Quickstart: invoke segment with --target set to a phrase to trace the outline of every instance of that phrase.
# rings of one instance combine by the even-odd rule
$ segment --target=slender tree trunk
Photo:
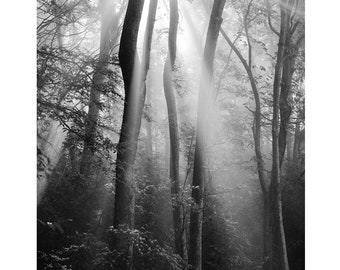
[[[146,84],[145,83],[149,69],[150,62],[150,58],[152,39],[155,20],[156,11],[157,11],[158,0],[150,0],[147,20],[143,46],[142,65],[142,78],[143,87],[146,88]]]
[[[282,63],[284,59],[286,37],[288,30],[289,20],[290,18],[286,10],[288,3],[288,1],[280,1],[281,15],[281,23],[279,40],[277,58],[275,69],[273,92],[273,109],[272,132],[272,165],[271,180],[269,192],[270,208],[270,217],[271,219],[270,224],[272,231],[272,255],[270,259],[271,269],[289,270],[287,251],[283,224],[282,209],[281,191],[280,182],[281,180],[280,159],[284,156],[280,155],[279,134],[280,124],[279,120],[280,108],[280,84],[282,76]],[[293,1],[289,0],[289,5]]]
[[[217,42],[218,36],[223,19],[221,18],[226,0],[214,0],[209,23],[203,59],[202,74],[202,78],[200,84],[198,103],[197,128],[195,152],[192,191],[192,196],[194,205],[191,207],[190,218],[190,241],[189,264],[192,265],[195,270],[202,270],[202,229],[203,207],[203,200],[204,186],[207,176],[207,152],[208,132],[209,114],[213,92],[212,80],[213,74],[213,63]]]
[[[112,18],[115,18],[114,7],[109,0],[103,0],[100,2],[101,18],[101,27],[100,46],[99,59],[93,77],[93,84],[90,91],[89,108],[85,125],[84,148],[80,165],[80,173],[84,180],[87,181],[92,169],[94,154],[96,149],[95,145],[97,124],[101,103],[100,99],[102,88],[106,78],[106,70],[108,66],[111,45],[110,38],[110,32],[113,25],[117,28],[118,20],[116,17],[117,24],[113,24]]]
[[[294,138],[293,150],[293,154],[292,165],[297,166],[298,164],[299,149],[300,139],[300,120],[297,120],[297,121],[295,125]]]
[[[270,216],[270,209],[268,185],[266,182],[264,171],[264,161],[262,156],[261,137],[261,123],[262,117],[261,108],[261,104],[259,92],[257,88],[256,81],[253,74],[251,67],[252,63],[252,48],[249,35],[248,30],[246,32],[248,43],[248,63],[234,44],[227,35],[223,29],[221,31],[222,35],[232,49],[238,57],[245,69],[247,73],[249,79],[255,102],[255,111],[252,112],[254,117],[252,129],[255,151],[257,170],[263,198],[263,259],[264,263],[263,268],[265,270],[269,269],[269,262],[271,251],[271,232],[269,224]],[[249,29],[248,28],[247,21],[251,4],[250,2],[244,20],[245,29]]]
[[[164,91],[167,105],[168,115],[170,146],[170,167],[169,171],[170,173],[173,216],[175,240],[175,250],[182,258],[186,259],[187,255],[185,253],[185,245],[186,239],[182,225],[183,214],[182,211],[180,193],[179,164],[179,136],[175,93],[173,86],[173,71],[175,66],[176,54],[176,47],[178,23],[179,16],[178,15],[178,4],[177,0],[169,0],[170,8],[170,17],[168,41],[168,52],[163,73],[163,79]]]
[[[147,107],[146,112],[147,116],[146,123],[146,127],[147,139],[146,146],[148,158],[151,160],[153,159],[153,150],[152,143],[153,139],[152,138],[152,126],[151,117],[152,113],[151,102],[151,95],[150,90],[152,89],[148,89],[148,91],[146,91],[146,103]]]
[[[142,84],[141,79],[141,68],[136,49],[138,33],[140,22],[144,4],[144,0],[134,1],[136,0],[129,0],[122,32],[119,53],[119,59],[122,71],[125,91],[125,98],[122,125],[119,142],[117,146],[116,175],[116,190],[114,216],[114,229],[122,229],[128,233],[116,235],[112,247],[123,254],[125,259],[120,267],[123,270],[133,268],[132,261],[133,249],[131,236],[129,230],[134,229],[134,217],[135,195],[134,169],[133,168],[135,158],[145,96],[145,89]]]
[[[151,48],[152,38],[153,31],[154,27],[156,11],[157,11],[158,0],[151,0],[149,6],[149,10],[144,38],[142,64],[144,71],[143,78],[144,82],[144,86],[146,93],[147,116],[146,122],[147,140],[147,149],[148,157],[152,160],[152,137],[151,118],[150,120],[151,112],[151,96],[150,89],[146,90],[146,81],[147,75],[149,68]]]
[[[291,34],[288,32],[286,36],[285,43],[285,47],[283,65],[282,78],[281,87],[281,91],[279,99],[280,115],[279,145],[280,167],[281,169],[284,158],[285,151],[287,144],[288,127],[291,114],[292,110],[291,106],[289,104],[289,98],[291,90],[292,81],[293,73],[294,73],[295,55],[290,52],[291,44]]]
[[[216,101],[219,93],[221,89],[222,83],[222,79],[225,79],[225,77],[229,68],[230,61],[231,59],[231,55],[233,51],[231,48],[227,58],[219,79],[217,85],[215,94],[214,101]],[[235,43],[236,39],[235,39],[233,43]]]
[[[270,192],[266,191],[262,193],[263,199],[263,250],[263,265],[262,269],[265,270],[269,269],[270,266],[271,248],[272,237],[270,225],[270,208],[269,193]]]
[[[288,130],[287,139],[287,156],[288,164],[290,165],[292,161],[293,155],[293,134],[289,131]]]
[[[288,267],[288,263],[286,251],[282,219],[282,208],[279,188],[280,176],[280,167],[282,163],[286,145],[286,136],[289,118],[291,110],[288,103],[288,98],[292,73],[292,68],[293,64],[291,58],[285,59],[285,66],[284,77],[287,83],[284,87],[283,95],[280,98],[281,65],[284,58],[284,43],[290,42],[289,37],[286,37],[290,15],[294,1],[289,0],[283,6],[281,2],[281,28],[285,29],[280,34],[276,32],[280,36],[278,57],[274,83],[274,97],[275,103],[273,122],[273,170],[270,188],[268,188],[265,182],[264,171],[264,165],[261,150],[261,106],[255,80],[252,73],[251,66],[251,55],[252,49],[247,27],[247,21],[251,3],[248,4],[248,8],[244,20],[244,24],[249,47],[248,54],[249,59],[248,64],[239,51],[221,28],[221,33],[239,58],[247,71],[251,86],[253,91],[255,102],[253,133],[258,173],[263,195],[263,256],[264,262],[263,269],[271,269],[278,266],[273,264],[272,255],[277,256],[277,252],[273,252],[273,248],[280,247],[281,257],[280,267]],[[279,133],[279,105],[283,108],[281,112],[281,128]],[[277,234],[275,239],[273,233]]]
[[[77,169],[78,167],[77,156],[76,145],[77,139],[76,135],[70,132],[68,134],[68,142],[67,147],[69,154],[69,159],[71,170],[73,175],[76,175],[78,171]]]
[[[164,134],[164,140],[165,150],[165,154],[164,158],[165,164],[164,163],[165,167],[163,168],[165,168],[165,172],[169,174],[170,172],[169,168],[170,160],[170,141],[167,136],[167,134]]]

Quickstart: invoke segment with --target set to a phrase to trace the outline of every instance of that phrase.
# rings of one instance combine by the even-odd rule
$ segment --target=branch
[[[292,36],[294,33],[297,27],[300,22],[298,20],[294,25],[293,24],[289,30],[290,35]]]
[[[279,32],[274,28],[271,21],[271,17],[270,8],[269,1],[267,0],[267,11],[268,23],[271,30],[278,36],[280,36]]]
[[[251,0],[248,5],[246,13],[244,17],[244,26],[247,40],[248,46],[248,65],[250,68],[251,69],[252,52],[252,48],[251,46],[249,34],[248,29],[248,23],[247,19],[249,14],[252,2]]]
[[[305,35],[302,35],[296,42],[296,43],[292,46],[298,48],[300,45],[302,41],[303,39],[304,41]]]
[[[229,38],[225,32],[221,27],[220,30],[220,31],[222,35],[232,49],[238,57],[246,70],[248,71],[249,69],[249,67],[246,61],[240,52],[237,48]]]
[[[256,81],[253,75],[252,71],[250,67],[247,63],[243,56],[242,56],[240,52],[237,48],[231,41],[225,32],[221,27],[220,30],[220,31],[222,35],[238,57],[246,70],[247,74],[249,78],[253,93],[254,93],[254,97],[258,108],[257,110],[259,109],[260,105],[260,103],[258,91],[256,85]]]
[[[298,0],[295,1],[295,6],[294,10],[291,15],[291,19],[290,20],[291,24],[293,24],[293,21],[295,17],[297,10],[298,4]]]
[[[220,77],[218,83],[217,89],[215,95],[215,100],[216,100],[218,95],[220,91],[222,79],[225,75],[228,69],[229,63],[231,59],[231,55],[233,51],[233,50],[231,47],[227,58],[226,63],[220,75]],[[240,37],[236,37],[234,41],[233,40],[233,44],[235,44],[237,40]]]
[[[255,114],[255,111],[251,110],[246,104],[245,107],[245,108],[249,110],[252,114]]]

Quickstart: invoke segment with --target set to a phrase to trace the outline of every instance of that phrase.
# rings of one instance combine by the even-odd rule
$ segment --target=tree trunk
[[[291,106],[289,104],[289,98],[291,90],[292,85],[292,81],[294,70],[295,58],[296,56],[292,47],[292,33],[289,31],[287,31],[284,47],[285,47],[284,52],[283,67],[282,74],[281,91],[279,100],[280,112],[280,120],[279,143],[280,165],[281,168],[284,158],[285,150],[287,145],[288,127],[291,114],[292,110]],[[287,11],[288,18],[290,18],[291,11]],[[287,28],[291,25],[288,23]]]
[[[292,161],[293,155],[293,134],[289,131],[288,130],[287,139],[287,156],[288,164],[290,165]]]
[[[147,75],[149,68],[151,48],[153,29],[154,27],[155,17],[157,9],[158,0],[151,0],[149,6],[149,10],[144,38],[142,64],[144,71],[143,76],[144,86],[146,92],[146,82]],[[147,149],[148,157],[152,160],[152,136],[151,121],[150,117],[151,113],[151,94],[149,89],[146,93],[147,117],[146,121],[147,141]]]
[[[152,89],[148,89],[148,91],[146,91],[146,106],[147,104],[146,112],[147,116],[146,123],[146,129],[147,137],[146,146],[148,158],[150,159],[150,162],[153,158],[153,153],[152,140],[153,142],[152,135],[152,126],[151,117],[152,113],[151,102],[151,95],[150,90]]]
[[[271,269],[289,270],[288,260],[284,230],[283,225],[282,210],[281,189],[280,185],[281,175],[280,165],[281,163],[280,156],[279,133],[280,124],[279,119],[280,107],[280,84],[282,76],[282,65],[285,55],[285,43],[289,25],[290,17],[287,13],[287,7],[288,1],[280,1],[281,17],[281,23],[279,40],[277,58],[275,69],[273,92],[273,108],[272,131],[272,162],[271,181],[269,190],[270,212],[270,224],[272,231],[272,254],[270,260]],[[289,4],[295,1],[289,0]]]
[[[138,33],[140,22],[144,4],[144,0],[134,1],[136,0],[129,0],[122,32],[119,53],[119,60],[123,76],[125,92],[125,98],[122,125],[119,142],[117,146],[116,173],[116,190],[114,216],[114,229],[123,229],[125,233],[118,234],[113,241],[113,248],[120,252],[123,256],[125,260],[121,263],[120,270],[132,269],[132,259],[133,251],[131,235],[129,232],[134,228],[134,213],[135,199],[134,164],[140,128],[145,96],[145,89],[142,84],[141,79],[142,76],[140,62],[138,58],[136,49]]]
[[[192,191],[193,206],[191,207],[190,218],[190,241],[189,264],[192,265],[195,270],[202,270],[202,228],[203,206],[203,199],[204,185],[207,175],[207,150],[208,132],[209,114],[213,92],[212,78],[213,74],[213,63],[217,42],[218,36],[223,19],[221,18],[226,0],[214,0],[209,23],[203,59],[202,74],[202,78],[200,84],[198,103],[197,130],[196,137],[193,178]]]
[[[269,261],[271,250],[271,234],[269,224],[269,218],[270,214],[269,209],[269,199],[268,184],[266,184],[265,176],[264,171],[264,161],[262,156],[261,139],[261,123],[262,117],[261,108],[261,104],[259,92],[257,88],[256,82],[251,68],[252,64],[252,56],[251,58],[252,50],[249,34],[247,29],[246,33],[248,44],[248,63],[234,44],[227,35],[223,29],[221,29],[222,36],[223,36],[229,45],[238,57],[245,69],[247,73],[250,83],[254,98],[255,104],[255,111],[252,112],[254,117],[252,129],[254,143],[257,171],[261,188],[263,199],[263,259],[264,263],[263,268],[264,270],[269,269]],[[247,11],[244,20],[245,29],[249,28],[246,22],[248,17],[251,3],[249,3]]]
[[[292,165],[294,166],[298,166],[299,147],[300,141],[300,120],[298,119],[295,125],[294,138],[293,150],[293,154]]]
[[[101,104],[100,100],[102,88],[105,82],[106,77],[106,70],[108,66],[111,45],[110,38],[110,31],[113,26],[117,28],[119,19],[114,15],[114,7],[109,0],[102,0],[100,4],[101,16],[101,27],[100,46],[99,59],[93,77],[93,82],[90,93],[89,106],[87,117],[85,124],[84,147],[80,166],[80,173],[84,180],[87,181],[89,176],[92,171],[93,159],[96,147],[95,147],[97,123]],[[115,17],[115,23],[111,20]]]
[[[180,190],[179,167],[179,136],[177,115],[176,100],[173,84],[173,71],[175,67],[176,53],[176,47],[178,23],[179,18],[178,13],[178,4],[177,0],[169,0],[170,8],[170,17],[168,41],[168,52],[165,64],[164,66],[163,77],[164,92],[167,105],[168,115],[170,146],[170,166],[169,170],[170,174],[173,215],[175,243],[175,252],[180,255],[185,260],[187,256],[185,253],[185,245],[186,239],[182,225],[183,214],[181,205]]]

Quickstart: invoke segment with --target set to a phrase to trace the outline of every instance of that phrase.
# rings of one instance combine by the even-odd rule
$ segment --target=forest
[[[37,181],[36,219],[37,241],[37,269],[76,270],[190,270],[290,270],[305,270],[305,0],[37,0],[36,19]]]

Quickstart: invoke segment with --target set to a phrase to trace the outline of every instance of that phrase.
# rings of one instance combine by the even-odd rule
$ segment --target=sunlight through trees
[[[252,269],[277,270],[304,269],[305,120],[304,113],[305,85],[304,0],[161,0],[83,0],[37,0],[37,189],[38,269],[135,269],[193,269],[197,270]]]

